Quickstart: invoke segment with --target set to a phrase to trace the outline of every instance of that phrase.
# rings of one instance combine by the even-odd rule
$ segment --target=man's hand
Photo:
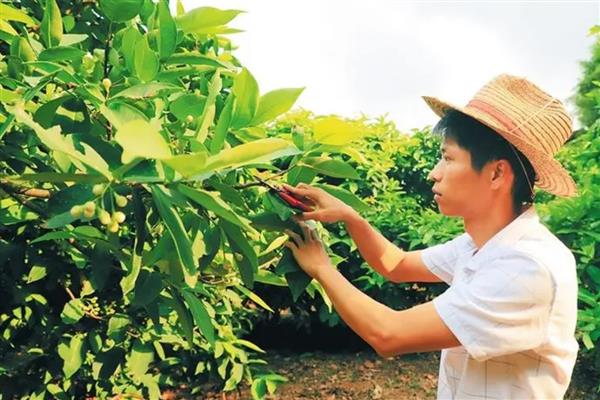
[[[303,237],[288,229],[284,232],[293,239],[283,245],[289,248],[292,252],[298,264],[307,274],[313,278],[318,279],[320,271],[324,268],[332,268],[331,261],[325,250],[316,230],[312,229],[304,222],[298,222],[303,232]]]
[[[333,196],[321,188],[317,188],[303,183],[301,183],[296,187],[285,184],[281,185],[298,197],[304,197],[317,207],[315,211],[305,212],[294,217],[295,221],[314,220],[326,223],[345,222],[355,213],[354,209],[337,198]]]

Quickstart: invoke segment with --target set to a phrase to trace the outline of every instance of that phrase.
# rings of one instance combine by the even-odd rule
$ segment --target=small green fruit
[[[114,212],[112,216],[112,220],[113,222],[122,223],[125,221],[126,217],[124,213],[119,211],[115,212]]]
[[[193,122],[194,120],[193,116],[191,115],[187,115],[186,120],[186,121],[188,124]]]
[[[84,208],[83,212],[83,216],[87,218],[92,218],[94,216],[95,212],[95,210],[90,210],[86,208]]]
[[[87,201],[84,205],[84,211],[94,212],[95,210],[96,205],[95,204],[93,201]]]
[[[105,210],[101,210],[99,214],[99,219],[102,225],[109,225],[111,222],[111,218],[109,213]]]
[[[79,218],[82,214],[83,210],[83,207],[80,205],[76,205],[72,207],[71,206],[70,212],[71,216],[75,218]]]
[[[103,85],[106,91],[109,91],[112,84],[111,80],[108,78],[104,78],[102,81],[102,85]]]
[[[116,195],[115,200],[118,207],[124,207],[127,205],[128,201],[126,197],[120,195]]]
[[[115,221],[113,221],[108,224],[107,229],[112,233],[117,233],[119,229],[119,224]]]
[[[94,184],[92,191],[94,195],[99,196],[103,193],[104,189],[104,185],[102,184],[96,184],[95,186]]]

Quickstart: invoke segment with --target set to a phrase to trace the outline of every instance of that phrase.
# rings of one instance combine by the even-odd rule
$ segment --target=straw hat
[[[576,184],[565,169],[554,159],[554,155],[572,134],[572,121],[561,102],[545,92],[525,78],[504,74],[494,78],[480,89],[464,108],[433,97],[423,96],[424,100],[438,116],[442,117],[451,109],[459,111],[477,120],[497,132],[527,157],[536,172],[535,185],[541,189],[559,196],[569,197],[576,195]]]

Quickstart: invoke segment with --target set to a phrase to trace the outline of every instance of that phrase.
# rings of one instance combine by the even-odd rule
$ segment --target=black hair
[[[449,110],[433,128],[433,133],[454,140],[459,147],[469,152],[471,156],[471,166],[479,173],[488,162],[504,159],[508,161],[513,171],[514,179],[512,190],[513,210],[517,216],[522,212],[524,206],[532,204],[535,196],[532,186],[536,177],[535,171],[528,159],[497,132],[473,118],[456,110]]]

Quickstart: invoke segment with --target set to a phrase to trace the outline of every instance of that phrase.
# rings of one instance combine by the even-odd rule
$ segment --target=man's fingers
[[[301,221],[310,220],[314,219],[315,220],[319,220],[320,212],[318,211],[313,211],[311,212],[304,212],[295,216],[294,218]]]
[[[299,225],[300,225],[303,232],[304,233],[305,241],[310,241],[312,240],[312,236],[311,232],[312,230],[309,226],[302,222],[300,222]]]
[[[295,244],[299,247],[302,242],[303,242],[301,236],[296,233],[288,229],[286,229],[285,232],[287,235],[293,239]]]
[[[291,240],[284,243],[285,248],[286,247],[293,251],[297,251],[298,249],[298,248]]]
[[[284,183],[282,186],[285,189],[296,195],[300,196],[309,197],[315,198],[315,197],[317,193],[316,188],[314,188],[308,185],[301,183],[296,187],[292,186],[289,185]]]

